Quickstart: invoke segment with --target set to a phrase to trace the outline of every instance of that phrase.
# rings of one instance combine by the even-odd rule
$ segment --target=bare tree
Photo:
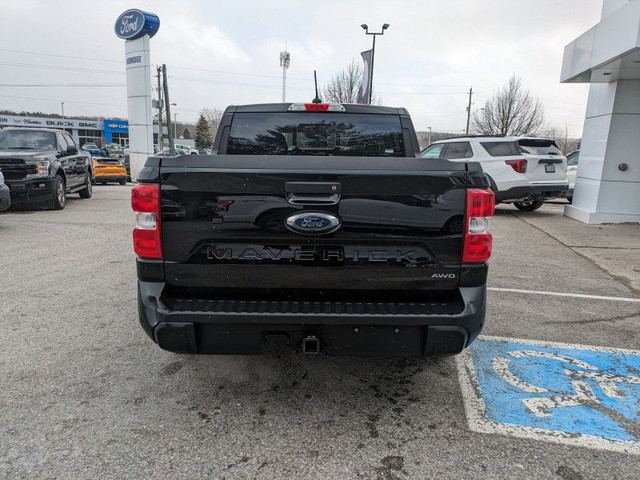
[[[503,86],[498,92],[487,101],[485,105],[473,118],[472,128],[475,133],[486,135],[534,135],[541,131],[545,125],[543,104],[540,99],[531,95],[523,86],[521,80],[514,75],[510,79],[507,85]]]
[[[563,155],[567,155],[575,150],[579,149],[580,143],[580,139],[569,138],[568,131],[566,125],[564,129],[556,127],[549,127],[541,134],[547,138],[554,139],[559,149]]]
[[[352,60],[348,66],[333,77],[325,84],[324,88],[321,88],[320,95],[322,100],[327,102],[346,103],[357,103],[359,91],[364,78],[364,66],[355,60]],[[372,104],[381,104],[381,97],[374,91],[372,97]]]
[[[200,115],[204,117],[208,123],[210,127],[211,138],[215,139],[216,134],[221,121],[222,116],[224,112],[220,109],[206,107],[201,109]]]
[[[358,92],[362,83],[364,70],[363,66],[354,60],[352,60],[347,67],[332,77],[321,90],[321,97],[323,101],[341,103],[357,103]]]

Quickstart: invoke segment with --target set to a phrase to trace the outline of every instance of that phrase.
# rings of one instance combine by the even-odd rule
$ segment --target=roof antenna
[[[323,103],[321,102],[323,101],[319,98],[317,81],[316,70],[314,70],[314,74],[315,90],[315,98],[311,101],[315,104]]]

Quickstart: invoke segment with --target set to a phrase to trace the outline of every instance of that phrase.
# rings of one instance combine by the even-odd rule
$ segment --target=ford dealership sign
[[[127,40],[133,40],[147,34],[152,38],[158,30],[160,22],[158,16],[152,13],[146,12],[136,9],[130,9],[121,14],[116,21],[114,29],[117,37]]]

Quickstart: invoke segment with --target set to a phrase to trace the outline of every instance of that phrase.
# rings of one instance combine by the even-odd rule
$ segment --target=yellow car
[[[116,182],[125,185],[127,181],[127,176],[126,167],[122,164],[117,159],[106,157],[92,156],[94,183],[99,184],[104,184],[108,182]]]

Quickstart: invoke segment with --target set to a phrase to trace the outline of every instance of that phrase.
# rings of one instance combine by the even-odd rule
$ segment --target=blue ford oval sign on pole
[[[121,14],[117,19],[114,26],[114,30],[117,36],[125,40],[125,61],[127,88],[127,100],[129,131],[129,142],[131,177],[135,179],[149,156],[153,154],[152,90],[151,85],[150,38],[156,34],[159,28],[160,21],[157,15],[136,9],[130,9]]]
[[[146,12],[136,9],[130,9],[121,14],[116,21],[114,28],[116,35],[120,38],[127,40],[132,40],[140,37],[146,34],[151,38],[157,33],[160,24],[159,17],[152,13]]]

